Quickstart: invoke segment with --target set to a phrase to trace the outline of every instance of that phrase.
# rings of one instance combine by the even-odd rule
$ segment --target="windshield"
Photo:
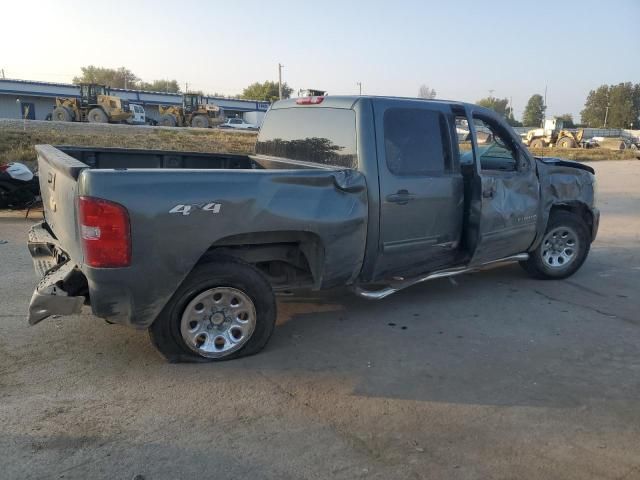
[[[272,110],[268,113],[259,135],[256,146],[256,153],[290,159],[348,168],[357,168],[355,111],[346,109],[324,108],[313,107],[305,108],[293,108]]]

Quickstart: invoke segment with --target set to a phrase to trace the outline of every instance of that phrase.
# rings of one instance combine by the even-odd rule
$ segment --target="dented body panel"
[[[454,115],[484,115],[495,119],[515,142],[520,139],[499,117],[480,107],[459,103],[371,97],[326,97],[321,106],[302,106],[292,100],[275,103],[265,120],[257,149],[309,153],[315,161],[264,154],[245,155],[97,148],[37,146],[45,221],[33,229],[30,239],[34,261],[58,270],[44,276],[57,282],[44,281],[34,295],[29,317],[34,324],[49,315],[75,313],[83,300],[97,317],[139,328],[149,327],[194,267],[212,254],[233,255],[264,270],[275,289],[324,288],[351,285],[358,288],[371,284],[411,284],[411,278],[433,278],[526,257],[539,243],[553,208],[578,209],[588,215],[594,238],[599,220],[594,198],[595,178],[589,167],[555,159],[535,159],[520,145],[521,164],[515,172],[486,172],[479,167],[480,149],[472,126],[474,162],[463,164],[455,140]],[[435,118],[448,161],[445,172],[410,175],[395,171],[388,160],[390,150],[383,126],[386,114],[403,108]],[[76,199],[81,196],[104,199],[124,207],[130,217],[131,265],[120,268],[93,268],[84,261]],[[290,131],[278,132],[277,118],[295,120],[298,111],[306,118],[313,108],[336,117],[342,138],[345,129],[353,128],[353,138],[336,145],[310,131],[300,139],[287,137]],[[318,163],[318,147],[339,165]],[[300,120],[292,130],[310,129]],[[277,269],[286,263],[286,273]]]

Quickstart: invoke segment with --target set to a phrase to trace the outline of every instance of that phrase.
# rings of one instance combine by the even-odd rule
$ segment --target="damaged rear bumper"
[[[69,315],[79,313],[85,301],[85,296],[71,296],[63,288],[64,284],[74,273],[75,268],[71,263],[66,263],[48,272],[41,280],[33,293],[29,307],[29,311],[28,318],[29,324],[34,325],[52,315]]]
[[[41,223],[33,227],[29,233],[28,245],[33,261],[36,275],[41,278],[32,296],[29,308],[28,318],[29,324],[34,325],[52,315],[68,315],[79,313],[86,299],[85,295],[78,295],[78,292],[82,291],[86,282],[82,274],[71,261],[65,259],[63,254],[57,249],[57,241]]]

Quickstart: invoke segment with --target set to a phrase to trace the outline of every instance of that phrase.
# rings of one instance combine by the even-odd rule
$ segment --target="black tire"
[[[197,115],[193,117],[191,122],[191,126],[197,128],[208,128],[209,126],[209,120],[206,116],[202,115]]]
[[[530,143],[530,148],[544,148],[545,146],[545,144],[543,140],[538,138],[539,139],[533,139]]]
[[[575,256],[570,262],[565,265],[557,265],[553,267],[549,266],[544,257],[547,247],[544,239],[534,252],[530,252],[530,258],[526,261],[520,262],[520,264],[528,274],[535,278],[549,280],[567,278],[577,271],[583,264],[587,256],[590,249],[591,237],[589,230],[583,219],[577,215],[566,211],[555,211],[550,216],[545,233],[545,237],[551,233],[559,229],[565,229],[574,233],[578,241],[578,245],[574,252]]]
[[[558,147],[563,148],[576,148],[577,144],[573,138],[565,136],[560,139],[557,143]]]
[[[87,117],[88,122],[93,123],[108,123],[108,117],[106,113],[100,108],[93,108],[88,112]]]
[[[69,122],[73,120],[73,117],[71,113],[67,108],[63,107],[55,107],[52,114],[52,119],[56,121],[62,121]]]
[[[149,334],[153,344],[166,360],[172,363],[181,362],[205,362],[229,360],[258,353],[267,343],[273,332],[276,319],[276,300],[270,284],[256,268],[240,260],[230,257],[215,257],[206,263],[196,266],[175,293],[156,320],[149,328]],[[223,356],[211,358],[198,353],[188,346],[182,336],[180,327],[183,314],[192,300],[202,293],[216,287],[228,287],[238,290],[250,298],[255,308],[256,318],[255,327],[251,335],[241,348]]]
[[[175,127],[176,125],[176,120],[174,116],[169,114],[164,114],[166,115],[161,115],[157,124],[161,126],[171,127]]]

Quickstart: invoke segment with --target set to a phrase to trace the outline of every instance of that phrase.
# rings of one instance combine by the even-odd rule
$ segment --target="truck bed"
[[[80,270],[87,279],[92,309],[97,316],[143,328],[153,321],[176,288],[204,255],[213,248],[283,242],[303,245],[313,274],[305,288],[346,284],[358,275],[363,261],[368,215],[367,191],[364,176],[356,171],[310,163],[262,156],[227,154],[37,145],[41,188],[46,219],[43,234],[50,232],[55,243],[52,250],[59,253]],[[131,239],[131,265],[125,268],[93,268],[84,263],[78,223],[77,204],[80,196],[102,199],[122,205],[128,213]],[[162,279],[149,289],[149,278]]]
[[[83,165],[74,162],[73,168],[69,170],[75,178],[83,168],[100,169],[235,169],[325,169],[328,167],[317,164],[281,159],[274,159],[261,156],[225,153],[211,153],[164,150],[157,150],[64,146],[54,146],[55,150],[75,159]],[[40,150],[48,150],[48,146],[39,146]]]

